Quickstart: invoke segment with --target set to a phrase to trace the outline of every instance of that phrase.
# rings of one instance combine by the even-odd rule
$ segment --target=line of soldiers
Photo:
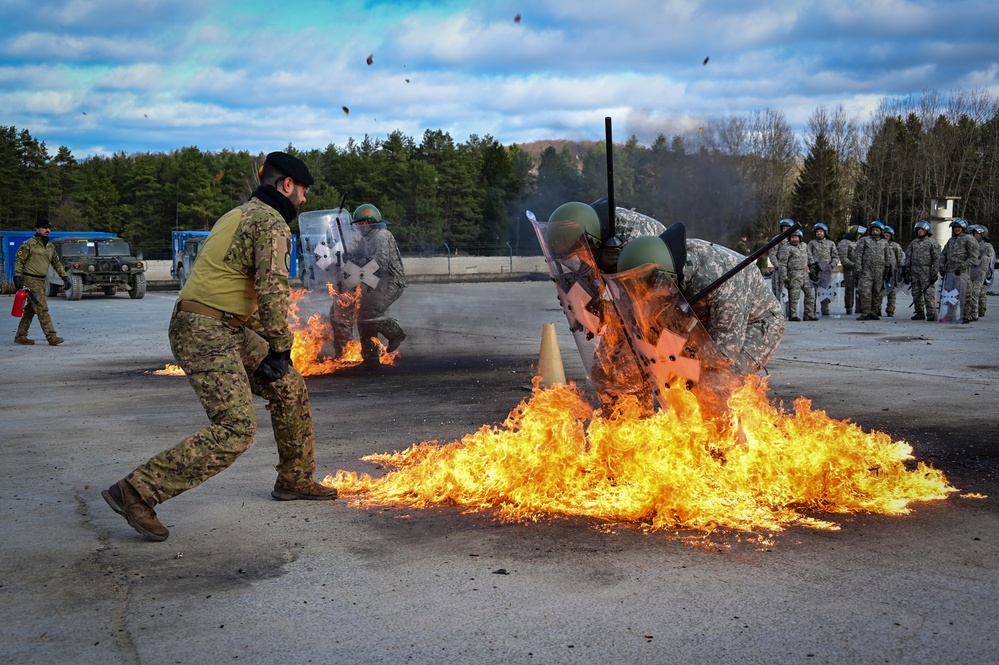
[[[885,314],[890,317],[895,315],[898,290],[902,282],[910,286],[915,310],[913,320],[936,320],[938,314],[937,291],[934,287],[938,277],[944,278],[940,296],[940,304],[947,307],[941,321],[970,323],[985,315],[987,289],[992,280],[996,255],[985,227],[957,218],[950,225],[952,236],[942,250],[932,235],[929,223],[924,220],[913,225],[916,236],[905,251],[894,239],[895,229],[875,220],[868,227],[851,225],[837,244],[828,239],[828,226],[818,222],[813,228],[816,238],[803,245],[803,231],[799,229],[769,252],[769,260],[772,267],[772,287],[776,296],[781,299],[783,289],[787,289],[787,321],[798,321],[797,308],[800,294],[804,294],[804,321],[817,321],[816,303],[818,299],[822,315],[827,315],[836,290],[830,286],[831,271],[838,264],[842,264],[846,315],[857,312],[859,321],[880,320],[882,300],[886,300]],[[781,232],[795,224],[789,218],[780,221]]]

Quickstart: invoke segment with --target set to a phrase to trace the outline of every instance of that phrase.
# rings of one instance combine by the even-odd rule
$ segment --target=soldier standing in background
[[[851,225],[837,244],[839,259],[843,267],[844,303],[847,316],[852,314],[856,295],[853,253],[857,240],[859,226]]]
[[[47,305],[47,290],[45,281],[50,264],[64,280],[66,289],[70,288],[66,271],[59,260],[54,247],[48,243],[51,226],[48,220],[43,219],[34,222],[35,236],[25,241],[16,252],[14,268],[14,281],[16,289],[27,288],[32,294],[25,303],[24,309],[14,339],[15,343],[23,345],[33,345],[34,341],[27,337],[32,320],[37,315],[40,325],[49,345],[55,346],[65,341],[57,335]]]
[[[771,275],[771,283],[772,289],[779,302],[782,301],[782,294],[786,281],[786,275],[781,273],[781,267],[784,263],[786,249],[789,245],[789,239],[786,238],[768,252],[769,263],[773,268]],[[779,233],[783,232],[795,224],[792,219],[782,219],[779,224]]]
[[[840,260],[838,247],[832,240],[827,237],[828,231],[828,226],[821,222],[814,225],[815,238],[808,243],[808,249],[813,264],[818,266],[820,273],[830,274]],[[829,316],[829,299],[821,300],[820,306],[822,315]],[[820,286],[829,287],[828,282],[822,284],[820,276]]]
[[[149,540],[164,541],[170,533],[153,511],[154,506],[198,485],[230,466],[252,443],[257,429],[253,394],[266,399],[280,458],[272,497],[279,500],[328,500],[336,498],[336,490],[314,482],[315,442],[310,403],[304,380],[290,363],[294,337],[288,323],[291,234],[288,224],[294,219],[314,179],[305,164],[290,154],[275,152],[268,155],[260,173],[261,184],[246,203],[225,214],[215,223],[173,311],[169,329],[170,348],[202,403],[212,424],[155,456],[101,494],[114,511],[124,516],[130,525]]]
[[[971,323],[967,310],[970,285],[970,273],[972,266],[976,265],[980,258],[980,251],[977,241],[967,233],[968,226],[967,221],[962,218],[956,218],[949,224],[952,235],[943,248],[941,258],[940,275],[945,279],[944,287],[948,287],[948,282],[953,282],[957,292],[962,311],[961,324]]]
[[[883,224],[879,221],[873,221],[868,228],[868,235],[860,239],[854,249],[855,272],[858,276],[858,293],[862,312],[857,321],[880,320],[880,315],[876,313],[881,306],[885,269],[894,269],[888,244],[882,236]]]
[[[903,264],[909,279],[915,312],[911,320],[921,320],[936,321],[937,309],[934,285],[940,268],[941,249],[938,243],[933,239],[929,222],[922,220],[914,225],[915,238],[911,241],[904,255]]]
[[[789,243],[784,253],[781,271],[788,294],[787,311],[787,320],[794,322],[801,321],[797,315],[797,306],[799,294],[804,292],[804,308],[803,313],[805,322],[818,320],[815,314],[815,293],[810,278],[811,268],[814,262],[808,248],[803,242],[803,232],[799,227],[788,238]]]
[[[972,321],[977,321],[982,313],[982,292],[986,274],[990,266],[990,259],[986,249],[986,244],[982,238],[982,227],[977,224],[969,225],[968,235],[975,239],[979,250],[979,260],[970,268],[970,286],[967,301],[967,317]]]
[[[981,261],[984,271],[982,282],[979,293],[978,306],[978,310],[977,314],[979,318],[985,316],[987,304],[988,288],[992,281],[994,274],[994,269],[996,258],[995,250],[989,241],[988,228],[982,225],[976,225],[979,230],[978,238],[980,243]]]
[[[748,241],[748,234],[742,233],[738,242],[735,243],[733,250],[745,256],[750,255],[753,251]]]
[[[902,265],[905,257],[905,253],[899,244],[893,240],[895,234],[892,226],[885,226],[883,234],[889,246],[889,250],[892,258],[892,263],[896,268]],[[893,317],[895,313],[896,307],[898,286],[897,283],[897,270],[893,269],[891,276],[891,286],[887,294],[887,301],[885,313],[889,317]]]

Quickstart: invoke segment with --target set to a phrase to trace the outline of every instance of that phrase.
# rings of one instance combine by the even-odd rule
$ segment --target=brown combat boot
[[[24,337],[16,336],[14,340],[15,344],[28,345],[33,345],[35,344],[34,340]]]
[[[400,332],[397,336],[388,340],[388,345],[386,348],[386,352],[393,352],[398,349],[407,336],[404,332]]]
[[[283,486],[279,481],[276,482],[271,495],[274,499],[285,501],[292,500],[335,500],[339,494],[335,488],[324,486],[313,480],[308,483],[310,484],[297,488],[291,488]]]
[[[129,525],[146,538],[153,541],[163,541],[167,539],[169,531],[158,519],[155,512],[142,498],[127,480],[122,479],[106,490],[102,491],[103,498],[114,511],[125,517]]]
[[[47,339],[49,345],[56,346],[64,342],[65,340],[58,336],[54,336]]]

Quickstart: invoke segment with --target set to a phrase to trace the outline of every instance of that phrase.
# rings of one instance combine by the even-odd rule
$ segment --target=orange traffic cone
[[[562,359],[555,328],[554,323],[544,323],[543,327],[538,368],[538,373],[541,378],[540,387],[547,388],[557,384],[566,384],[566,379]]]

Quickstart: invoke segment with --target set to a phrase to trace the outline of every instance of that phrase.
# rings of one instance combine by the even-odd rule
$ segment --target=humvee
[[[146,290],[145,263],[140,252],[134,255],[127,240],[119,238],[97,238],[81,235],[77,236],[57,238],[52,241],[61,262],[66,270],[71,287],[65,290],[64,296],[69,300],[79,300],[85,292],[102,292],[106,296],[113,296],[119,291],[127,291],[131,299],[144,298]],[[48,296],[56,296],[62,280],[50,266],[48,276]]]
[[[189,237],[184,243],[180,256],[177,261],[176,274],[180,289],[183,289],[192,270],[198,254],[207,239],[207,236]]]

